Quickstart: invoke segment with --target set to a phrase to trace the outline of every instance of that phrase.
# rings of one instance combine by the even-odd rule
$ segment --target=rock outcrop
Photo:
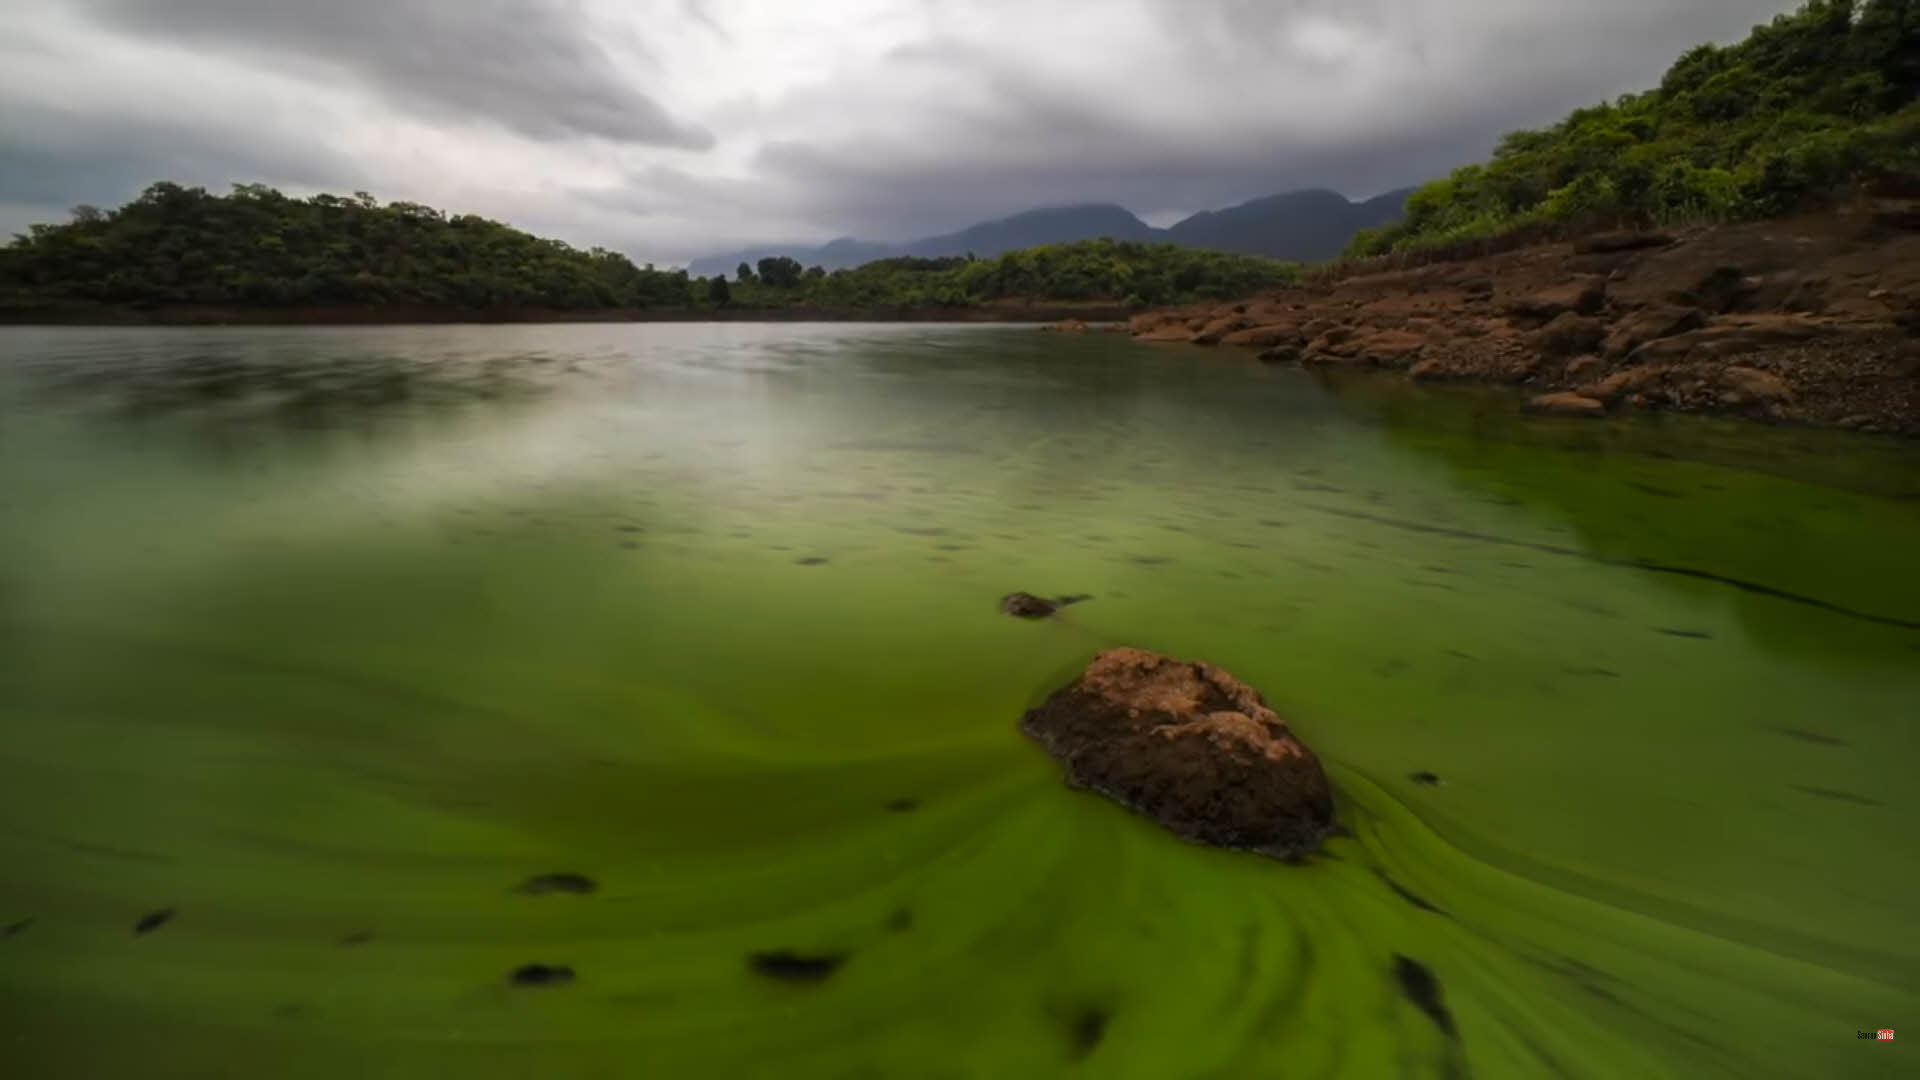
[[[1335,824],[1331,788],[1319,761],[1254,689],[1210,664],[1184,662],[1139,649],[1121,648],[1100,652],[1078,678],[1024,716],[1020,727],[1064,764],[1070,784],[1098,792],[1196,842],[1293,859],[1316,850]]]
[[[1420,380],[1497,382],[1527,388],[1533,408],[1582,416],[1645,409],[1727,412],[1760,419],[1920,435],[1920,232],[1897,224],[1920,214],[1918,205],[1851,208],[1788,220],[1660,233],[1617,233],[1414,268],[1333,274],[1245,300],[1139,313],[1128,326],[1137,340],[1248,347],[1265,363],[1402,371]]]

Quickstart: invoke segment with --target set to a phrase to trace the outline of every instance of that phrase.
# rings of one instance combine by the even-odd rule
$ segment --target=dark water
[[[1920,452],[1892,442],[1683,419],[1613,424],[1518,419],[1507,397],[1264,369],[1243,355],[997,328],[658,325],[383,329],[0,331],[0,1070],[15,1077],[1883,1077],[1915,1070],[1910,1044],[1857,1041],[1856,1030],[1920,1024]],[[1213,661],[1257,685],[1329,764],[1351,833],[1304,867],[1188,846],[1096,797],[1071,792],[1014,722],[1099,648],[1125,643]],[[1095,596],[1045,624],[1004,619],[994,601],[1009,590]]]

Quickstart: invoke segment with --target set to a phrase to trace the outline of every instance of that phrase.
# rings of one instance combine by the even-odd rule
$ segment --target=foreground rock
[[[1183,662],[1143,650],[1123,648],[1101,652],[1074,682],[1024,716],[1020,727],[1065,765],[1070,784],[1095,791],[1154,819],[1186,839],[1207,844],[1293,858],[1316,850],[1334,826],[1332,791],[1320,763],[1254,689],[1210,664]]]
[[[1731,413],[1757,419],[1920,435],[1920,231],[1902,223],[1920,219],[1920,202],[1856,207],[1783,220],[1663,233],[1621,233],[1410,267],[1392,257],[1355,264],[1258,297],[1136,314],[1128,326],[1137,339],[1248,348],[1266,363],[1401,371],[1418,380],[1489,382],[1526,388],[1534,408],[1596,416],[1595,405],[1560,396],[1568,393],[1600,403],[1607,414],[1651,409]]]

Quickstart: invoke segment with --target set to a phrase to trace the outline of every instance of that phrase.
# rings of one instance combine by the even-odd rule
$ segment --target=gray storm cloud
[[[1485,155],[1502,132],[1552,122],[1569,109],[1654,84],[1672,60],[1696,42],[1736,40],[1794,0],[1040,0],[338,0],[35,0],[0,47],[0,231],[79,202],[115,203],[156,178],[211,184],[263,180],[306,189],[365,190],[495,217],[579,244],[604,244],[662,264],[747,244],[821,241],[840,234],[900,241],[1039,206],[1111,200],[1143,214],[1206,209],[1297,187],[1328,187],[1359,197],[1422,181]]]
[[[300,57],[346,69],[385,93],[394,108],[450,117],[488,119],[542,141],[581,135],[692,149],[710,147],[713,135],[698,126],[677,121],[656,101],[632,86],[595,38],[595,30],[575,5],[534,0],[264,0],[84,0],[83,9],[110,26],[200,46]]]

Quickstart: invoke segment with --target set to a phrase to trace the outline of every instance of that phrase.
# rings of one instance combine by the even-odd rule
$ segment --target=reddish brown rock
[[[1618,321],[1605,341],[1605,354],[1610,357],[1624,357],[1645,343],[1699,329],[1706,325],[1706,318],[1699,309],[1665,305],[1654,305],[1635,312]]]
[[[1088,324],[1082,320],[1070,318],[1053,324],[1047,324],[1041,328],[1046,331],[1073,334],[1082,334],[1088,331]]]
[[[1266,349],[1280,344],[1297,342],[1300,337],[1300,327],[1290,322],[1257,326],[1233,332],[1220,339],[1222,345]]]
[[[1742,366],[1730,365],[1721,372],[1722,398],[1729,405],[1769,404],[1791,401],[1794,395],[1791,385],[1784,379],[1772,373]]]
[[[1191,338],[1195,344],[1208,345],[1217,345],[1227,335],[1250,327],[1250,323],[1244,315],[1235,313],[1209,321]]]
[[[1507,305],[1507,313],[1511,317],[1541,325],[1569,313],[1581,316],[1599,315],[1605,307],[1606,297],[1605,278],[1588,276],[1530,294]]]
[[[1196,842],[1293,858],[1316,850],[1335,824],[1331,788],[1316,755],[1299,741],[1257,691],[1210,664],[1183,662],[1140,649],[1120,648],[1101,652],[1075,681],[1023,716],[1020,727],[1065,765],[1070,785],[1096,791]]]
[[[1558,392],[1538,396],[1528,401],[1527,410],[1531,412],[1556,415],[1588,417],[1603,417],[1606,413],[1606,406],[1602,401],[1571,392]]]
[[[1585,317],[1567,311],[1560,314],[1544,327],[1529,337],[1529,346],[1548,357],[1572,356],[1590,352],[1600,347],[1607,336],[1606,325],[1598,318]]]
[[[1588,355],[1575,358],[1567,363],[1564,370],[1565,376],[1568,380],[1579,382],[1594,378],[1605,370],[1605,362],[1599,356]]]

